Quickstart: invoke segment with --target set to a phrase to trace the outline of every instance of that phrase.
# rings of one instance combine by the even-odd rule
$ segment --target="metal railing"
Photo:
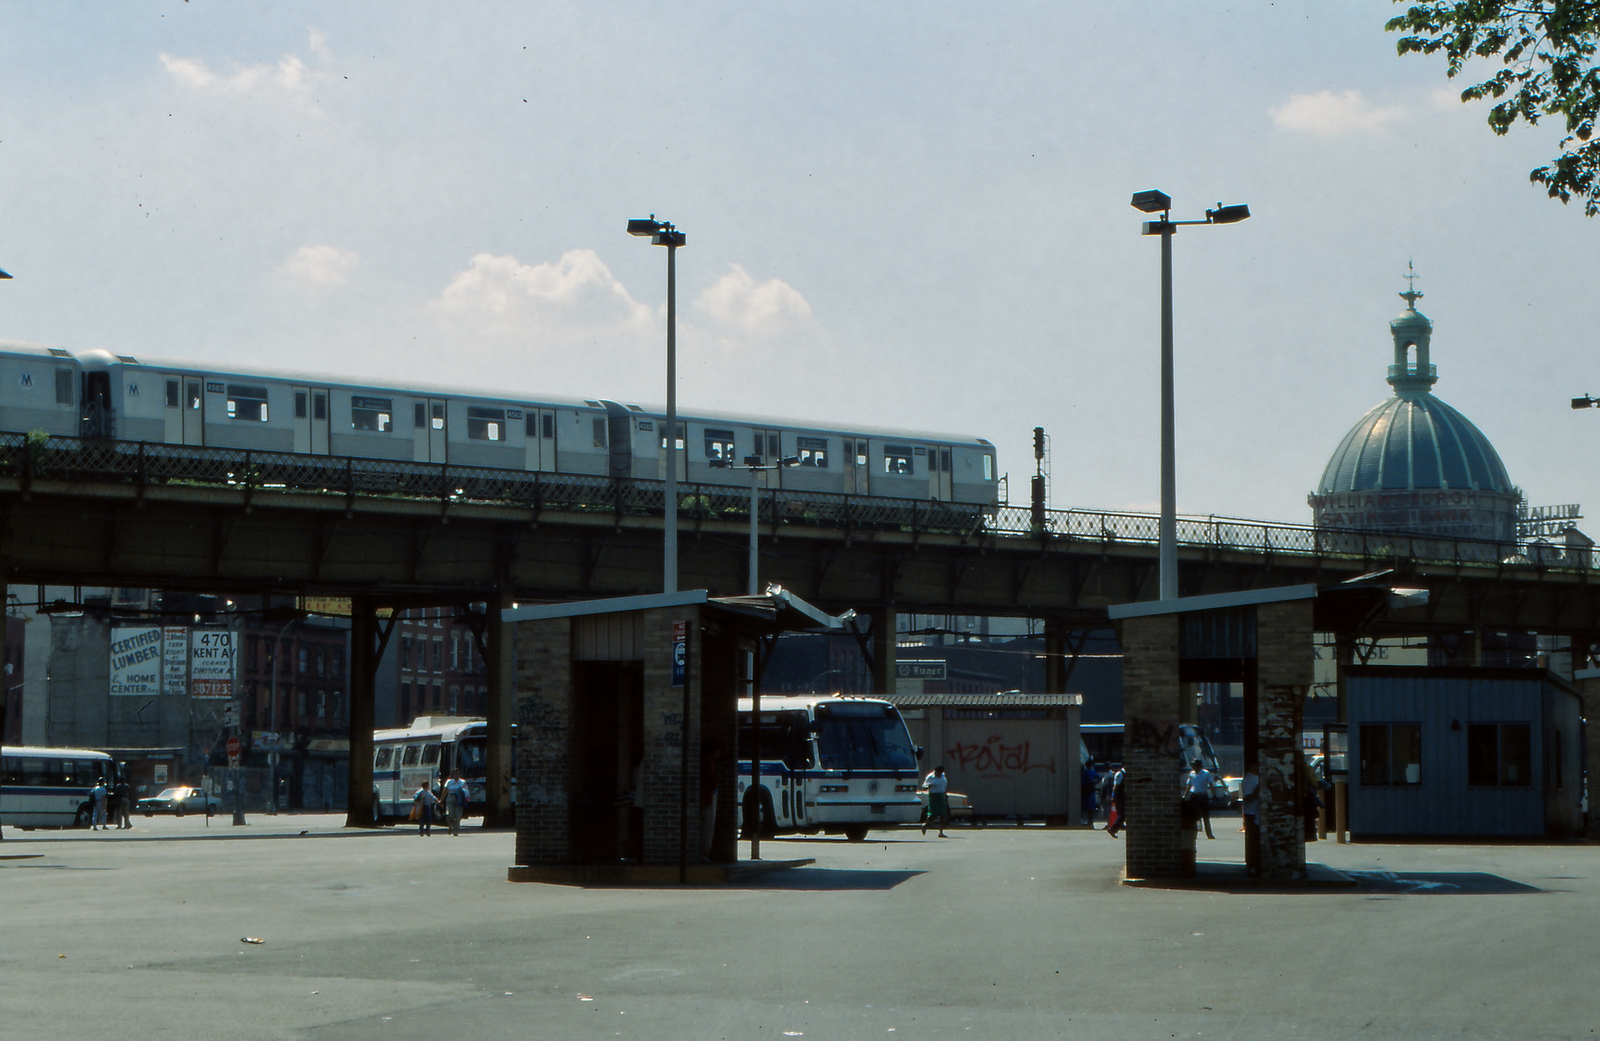
[[[530,510],[535,519],[546,512],[648,517],[664,512],[664,483],[656,480],[524,471],[395,460],[341,458],[293,453],[0,433],[0,476],[18,479],[26,489],[39,480],[230,488],[253,496],[257,491],[336,496],[349,500],[377,498],[504,505]],[[1035,525],[1030,508],[769,489],[759,495],[760,520],[767,525],[1033,539],[1043,544],[1158,545],[1159,521],[1157,514],[1073,509],[1046,511],[1042,529]],[[1535,542],[1524,544],[1317,527],[1216,516],[1178,518],[1177,538],[1180,545],[1257,553],[1363,560],[1501,565],[1540,570],[1594,570],[1594,550]],[[749,520],[749,486],[680,482],[680,522],[688,526],[716,519]]]

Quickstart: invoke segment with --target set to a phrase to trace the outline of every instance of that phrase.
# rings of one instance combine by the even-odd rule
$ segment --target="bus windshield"
[[[817,707],[816,712],[820,764],[823,769],[852,770],[884,769],[915,772],[917,768],[915,752],[905,724],[893,707],[879,704],[834,703]]]

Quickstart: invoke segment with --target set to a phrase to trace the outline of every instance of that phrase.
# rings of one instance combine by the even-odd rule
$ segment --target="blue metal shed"
[[[1349,820],[1352,837],[1403,836],[1560,836],[1579,833],[1582,826],[1582,739],[1581,698],[1573,687],[1547,670],[1370,666],[1345,670],[1349,740]]]

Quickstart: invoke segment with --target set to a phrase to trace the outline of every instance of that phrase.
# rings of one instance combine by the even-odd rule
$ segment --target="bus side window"
[[[421,745],[406,745],[403,755],[402,766],[414,766],[418,764],[421,752]]]
[[[784,760],[791,769],[809,769],[812,765],[811,729],[807,715],[803,712],[794,712],[789,714],[788,750]]]
[[[0,759],[0,784],[17,786],[22,783],[21,777],[20,762],[18,758],[13,756],[6,756]]]
[[[384,769],[389,767],[391,762],[393,749],[389,746],[384,746],[379,748],[376,754],[374,764],[374,769]]]
[[[422,761],[424,765],[431,765],[435,764],[439,761],[441,745],[437,744],[429,744],[423,747],[422,756]]]

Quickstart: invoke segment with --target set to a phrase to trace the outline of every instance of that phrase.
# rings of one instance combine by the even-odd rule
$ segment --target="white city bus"
[[[487,721],[481,717],[420,716],[408,727],[374,731],[373,771],[374,813],[378,818],[408,816],[417,788],[425,782],[436,789],[458,768],[469,786],[468,815],[481,816],[485,795],[487,756]]]
[[[91,791],[97,782],[104,781],[109,793],[116,783],[116,765],[109,754],[88,749],[7,746],[0,750],[0,825],[23,828],[88,826],[92,812]]]
[[[829,697],[763,697],[761,705],[761,786],[746,799],[751,786],[752,701],[739,699],[738,792],[747,831],[755,799],[761,799],[762,834],[841,832],[855,842],[865,838],[869,829],[918,822],[920,813],[918,761],[921,754],[897,708],[885,700],[833,695]]]

